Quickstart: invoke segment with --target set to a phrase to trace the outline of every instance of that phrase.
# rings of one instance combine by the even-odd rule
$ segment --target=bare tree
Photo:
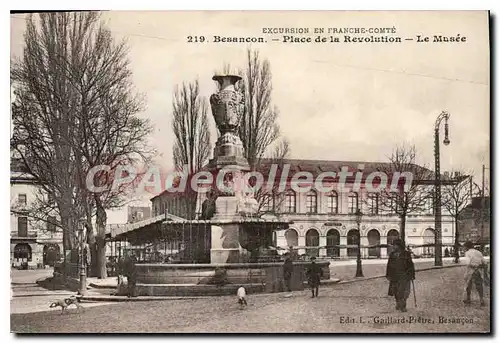
[[[193,82],[185,83],[175,89],[172,100],[173,109],[172,128],[176,138],[173,149],[174,162],[176,169],[180,170],[187,167],[189,175],[193,175],[200,170],[206,163],[210,155],[210,135],[208,123],[208,105],[206,99],[201,97],[198,79]],[[190,219],[194,219],[196,208],[196,194],[189,186],[184,197],[182,197],[184,204],[186,216]]]
[[[279,182],[275,182],[271,185],[264,185],[258,189],[254,194],[258,204],[257,214],[264,214],[266,213],[279,214],[283,202],[285,198],[284,196],[284,192],[279,190],[280,185]],[[282,171],[284,163],[289,156],[291,149],[289,141],[286,138],[282,139],[275,145],[271,155],[267,162],[265,168],[275,166],[277,173]],[[261,169],[265,167],[260,162],[259,167]]]
[[[280,131],[277,121],[279,114],[278,108],[272,105],[272,77],[270,61],[266,59],[260,60],[259,52],[247,49],[247,57],[246,66],[242,72],[244,82],[240,82],[238,89],[245,95],[245,101],[244,112],[239,130],[239,135],[244,145],[246,157],[253,171],[258,167],[259,161],[264,155],[269,147],[280,137]]]
[[[454,245],[455,263],[459,263],[459,232],[458,228],[459,218],[463,211],[471,202],[473,195],[473,190],[471,186],[472,176],[459,172],[454,171],[451,175],[458,175],[453,179],[448,181],[452,182],[446,182],[449,180],[442,180],[447,183],[442,189],[442,205],[449,213],[453,218],[455,229]]]
[[[97,12],[82,12],[77,13],[54,13],[40,14],[40,26],[30,17],[25,38],[26,47],[23,60],[17,62],[12,69],[12,77],[20,94],[15,123],[18,131],[13,140],[24,161],[47,193],[52,195],[56,201],[64,232],[74,233],[79,221],[86,217],[87,236],[90,244],[95,239],[98,266],[97,277],[106,277],[105,241],[106,209],[124,204],[125,188],[106,187],[102,192],[90,192],[87,183],[88,170],[104,164],[112,174],[118,166],[144,161],[151,153],[146,144],[146,138],[151,129],[148,121],[138,117],[137,113],[142,110],[142,101],[133,90],[125,42],[115,43],[109,30],[101,23]],[[96,218],[97,235],[93,236],[92,217]],[[102,185],[103,173],[97,175],[97,182]],[[69,246],[65,238],[65,249]]]
[[[82,214],[78,213],[74,198],[77,185],[76,179],[77,169],[75,154],[72,148],[75,134],[77,107],[80,99],[77,91],[71,82],[72,75],[67,66],[73,52],[82,41],[76,37],[84,38],[97,16],[93,11],[84,13],[40,13],[38,22],[31,15],[27,21],[27,28],[24,36],[25,46],[22,59],[14,62],[11,69],[11,79],[16,90],[16,102],[13,106],[14,133],[11,142],[11,146],[22,160],[29,174],[33,175],[42,189],[48,194],[53,195],[57,205],[63,229],[63,251],[71,250],[73,243],[71,238],[75,237],[76,223]]]
[[[390,158],[388,163],[380,165],[378,170],[388,176],[389,182],[388,187],[383,188],[378,195],[378,199],[379,211],[384,214],[394,214],[398,216],[400,220],[400,237],[405,243],[406,233],[405,235],[406,219],[409,214],[423,213],[428,208],[430,199],[432,199],[432,171],[416,164],[417,154],[415,146],[408,146],[402,145],[395,148]],[[405,182],[411,177],[412,182]]]

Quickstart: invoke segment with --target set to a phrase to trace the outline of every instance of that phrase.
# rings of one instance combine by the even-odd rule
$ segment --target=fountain
[[[215,145],[213,159],[209,160],[208,168],[216,178],[216,189],[215,212],[212,217],[201,220],[176,220],[170,221],[161,219],[159,224],[153,219],[150,224],[122,234],[121,237],[151,237],[163,231],[189,228],[189,234],[184,242],[186,246],[200,254],[210,256],[210,263],[157,263],[137,264],[137,291],[139,295],[193,295],[234,294],[237,287],[243,285],[251,292],[273,292],[282,290],[282,262],[248,261],[248,251],[271,245],[274,230],[287,230],[290,221],[275,219],[264,219],[256,215],[258,205],[256,199],[244,186],[244,176],[250,169],[244,154],[243,144],[238,134],[238,130],[244,109],[244,97],[234,87],[242,77],[234,75],[217,75],[212,78],[219,84],[219,91],[210,97],[211,109],[220,135]],[[304,289],[304,272],[307,262],[295,262],[293,281],[293,289]],[[319,262],[325,270],[325,278],[329,278],[328,262]],[[224,288],[214,284],[225,283]],[[199,244],[200,240],[209,243]]]

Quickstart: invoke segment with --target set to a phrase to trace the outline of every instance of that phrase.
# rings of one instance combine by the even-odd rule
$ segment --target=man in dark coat
[[[323,276],[323,272],[320,266],[315,263],[316,258],[315,257],[311,257],[311,264],[307,271],[307,274],[308,282],[312,292],[312,298],[317,297],[318,297],[319,288],[320,282],[321,277]]]
[[[413,262],[411,257],[411,253],[405,249],[402,241],[398,239],[393,242],[394,248],[389,257],[387,266],[386,277],[390,282],[388,296],[394,296],[396,301],[396,309],[403,312],[407,311],[406,306],[406,302],[411,291],[411,283],[415,278],[415,271]]]
[[[127,276],[128,290],[128,297],[136,297],[136,287],[137,271],[136,266],[137,260],[134,254],[132,253],[131,255],[126,257],[124,265],[124,275]]]
[[[291,292],[291,284],[293,269],[293,263],[290,257],[291,256],[286,256],[285,261],[283,267],[283,272],[285,284],[285,287],[288,292]]]

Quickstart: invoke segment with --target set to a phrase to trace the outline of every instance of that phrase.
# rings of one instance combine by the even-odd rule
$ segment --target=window
[[[285,212],[288,213],[295,213],[296,211],[296,195],[294,191],[292,190],[288,190],[285,195]]]
[[[138,220],[142,220],[143,218],[143,212],[141,211],[137,211],[136,214],[136,219]]]
[[[425,210],[426,214],[430,215],[434,214],[434,204],[433,197],[431,197],[427,199],[426,202]]]
[[[317,194],[314,190],[310,190],[306,195],[307,206],[306,211],[307,209],[307,213],[317,213]]]
[[[53,216],[48,216],[47,219],[47,231],[51,232],[55,232],[56,230],[56,218]]]
[[[372,193],[374,194],[369,194],[368,197],[369,213],[372,215],[378,215],[379,213],[379,194],[377,193]]]
[[[337,214],[338,212],[338,196],[336,192],[334,191],[333,191],[329,193],[328,192],[327,199],[328,212],[333,214]]]
[[[24,206],[28,205],[27,204],[27,195],[25,194],[18,194],[18,201],[19,205]]]
[[[262,197],[262,211],[267,212],[273,212],[274,210],[274,197],[271,195],[267,194]]]
[[[18,236],[21,237],[27,237],[28,235],[28,222],[27,217],[18,217]]]
[[[356,213],[358,209],[358,194],[354,192],[349,194],[349,213],[352,214]]]

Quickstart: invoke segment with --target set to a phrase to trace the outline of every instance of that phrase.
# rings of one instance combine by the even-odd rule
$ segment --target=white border
[[[83,10],[94,9],[135,10],[229,10],[368,10],[490,10],[498,15],[499,0],[451,1],[422,0],[414,1],[388,1],[352,0],[332,3],[322,0],[310,0],[299,2],[285,1],[273,4],[266,0],[256,0],[244,2],[238,1],[222,1],[218,0],[206,1],[188,1],[168,2],[168,5],[158,1],[151,0],[133,1],[117,0],[113,1],[89,0],[83,2],[51,1],[38,2],[33,0],[13,3],[2,2],[2,8],[8,4],[19,10],[42,9],[48,10],[67,9],[79,9]],[[0,128],[2,132],[1,136],[4,140],[1,151],[4,162],[2,172],[5,181],[2,185],[2,211],[4,243],[7,248],[10,222],[7,203],[10,203],[9,195],[10,191],[7,187],[6,179],[9,172],[8,165],[9,153],[7,149],[7,137],[10,137],[9,126],[6,122]],[[5,81],[4,95],[1,99],[2,108],[8,113],[10,104],[8,94],[10,94],[9,71],[10,59],[5,52],[1,79]],[[10,285],[5,281],[1,284],[4,304],[2,308],[6,311],[2,321],[2,331],[3,335],[10,332],[10,305],[7,296],[10,292]],[[8,7],[2,10],[1,34],[2,44],[7,52],[9,50],[10,30],[10,20],[7,13]],[[7,256],[11,248],[3,250],[5,257],[0,265],[4,274],[10,278]],[[279,337],[265,338],[228,337],[227,339],[235,340],[248,339],[263,341],[274,341]],[[345,337],[314,337],[318,339],[343,341]],[[441,337],[421,337],[427,341],[441,341]],[[103,338],[91,337],[95,341],[107,341],[109,337]],[[498,38],[498,19],[493,36]],[[495,247],[500,246],[498,240],[498,233],[495,237]],[[180,340],[174,336],[168,338],[169,342]],[[497,86],[494,96],[496,99],[500,98]],[[403,339],[415,340],[420,338],[407,336]],[[494,77],[498,79],[498,67],[496,70]],[[13,340],[14,336],[10,333],[8,340]],[[81,339],[77,335],[70,340]],[[499,203],[495,202],[495,213]],[[281,337],[288,341],[292,337]],[[158,336],[159,341],[166,339]],[[300,336],[294,339],[306,339]],[[378,339],[386,339],[389,337],[379,337]],[[216,341],[224,338],[215,337]],[[495,158],[499,152],[496,148]],[[494,130],[498,132],[496,124]],[[372,340],[374,336],[366,338]],[[121,341],[124,337],[118,337]],[[357,336],[356,340],[362,338]],[[3,118],[7,118],[6,113]]]

